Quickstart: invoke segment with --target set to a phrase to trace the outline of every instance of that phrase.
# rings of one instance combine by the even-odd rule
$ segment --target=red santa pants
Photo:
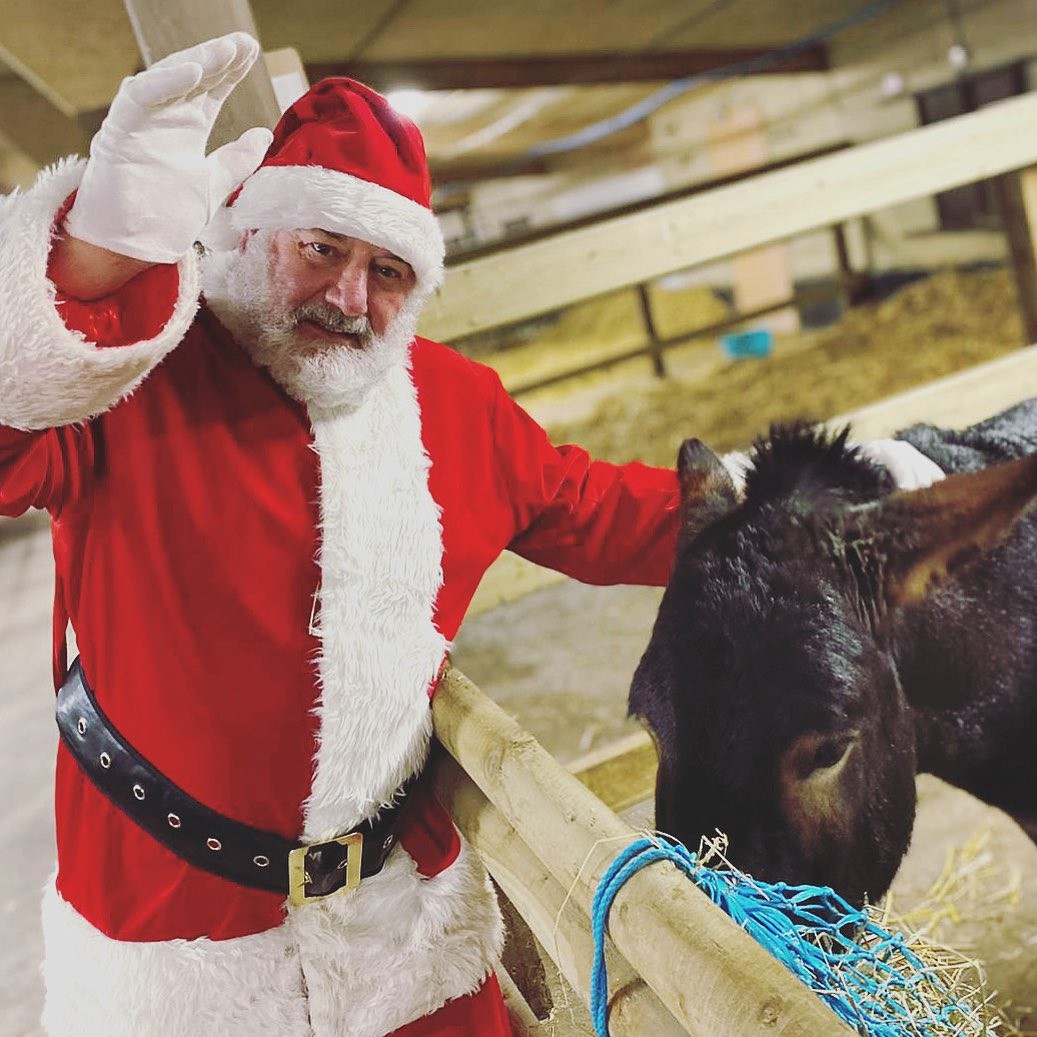
[[[442,1008],[395,1031],[386,1037],[512,1037],[512,1032],[500,988],[495,975],[491,974],[481,988],[473,994],[447,1002]]]

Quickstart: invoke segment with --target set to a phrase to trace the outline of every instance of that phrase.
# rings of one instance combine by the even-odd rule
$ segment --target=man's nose
[[[347,316],[365,316],[367,312],[367,270],[365,265],[349,263],[341,272],[338,277],[328,288],[325,294],[326,301],[334,306]]]

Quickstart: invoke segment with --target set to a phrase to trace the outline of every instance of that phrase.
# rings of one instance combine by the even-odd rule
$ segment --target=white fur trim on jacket
[[[498,961],[504,932],[495,898],[481,863],[466,845],[457,861],[430,880],[419,875],[411,858],[397,846],[380,874],[364,880],[355,892],[292,909],[284,925],[262,933],[218,942],[206,938],[139,943],[113,940],[92,927],[49,884],[43,902],[45,1004],[42,1023],[49,1037],[104,1034],[108,1037],[195,1037],[204,1033],[229,1037],[380,1037],[478,988]]]
[[[449,645],[433,623],[434,606],[443,578],[441,513],[428,488],[430,461],[422,442],[419,403],[408,364],[391,368],[359,408],[326,414],[310,409],[321,474],[320,608],[318,615],[320,697],[316,709],[319,725],[314,778],[304,810],[304,841],[320,841],[353,827],[388,804],[399,786],[425,764],[431,735],[430,689]],[[317,1033],[378,1037],[480,986],[499,955],[502,933],[499,912],[481,863],[466,847],[451,865],[433,878],[422,878],[410,857],[398,847],[380,874],[362,882],[358,896],[342,896],[289,911],[301,951],[314,1028]]]
[[[363,881],[356,892],[291,909],[289,923],[300,949],[309,1003],[310,1020],[315,1037],[380,1037],[442,1006],[446,1001],[476,991],[497,963],[503,941],[503,925],[494,895],[481,862],[465,844],[454,864],[432,878],[421,877],[410,857],[398,846],[379,874]]]
[[[44,891],[42,918],[45,950],[43,971],[46,993],[42,1022],[48,1037],[80,1037],[103,1034],[107,1037],[196,1037],[203,1034],[218,1034],[222,1037],[252,1037],[275,1034],[279,1037],[312,1037],[299,953],[290,931],[284,926],[254,935],[223,941],[203,939],[139,943],[115,941],[94,928],[61,897],[51,882]]]
[[[78,187],[86,163],[81,160],[65,160],[42,172],[32,188],[0,199],[0,423],[27,430],[47,428],[92,418],[132,392],[155,366],[181,340],[190,325],[198,305],[198,264],[192,252],[179,263],[180,285],[174,311],[163,329],[154,338],[122,347],[100,348],[66,327],[55,305],[56,288],[46,275],[55,217],[68,196]]]
[[[430,688],[449,646],[433,622],[434,603],[442,582],[442,534],[439,509],[428,487],[429,459],[423,445],[417,396],[408,367],[403,363],[389,370],[360,407],[326,416],[310,413],[321,472],[320,610],[318,619],[320,700],[316,709],[320,724],[313,785],[304,811],[304,840],[324,840],[351,828],[389,802],[395,790],[425,763],[431,734]]]
[[[247,179],[233,205],[219,208],[202,236],[205,244],[217,251],[235,249],[243,232],[253,229],[284,229],[317,228],[354,237],[386,249],[408,262],[416,273],[418,291],[427,296],[442,280],[445,246],[439,223],[429,209],[384,187],[339,171],[313,166],[264,166]]]

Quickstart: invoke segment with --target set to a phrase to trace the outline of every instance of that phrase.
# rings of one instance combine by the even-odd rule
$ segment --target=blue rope
[[[735,870],[718,870],[701,865],[693,852],[665,835],[635,840],[618,854],[600,880],[591,908],[594,954],[590,986],[590,1010],[598,1037],[608,1037],[608,999],[605,941],[608,914],[619,890],[634,873],[657,860],[670,860],[737,923],[827,1003],[832,1010],[864,1037],[912,1037],[931,1033],[931,1026],[969,1018],[969,1009],[953,999],[945,984],[907,947],[901,935],[889,933],[871,920],[866,910],[856,910],[830,888],[757,882]],[[918,992],[918,1012],[908,1010],[898,993],[907,992],[909,999],[924,983],[945,1003],[936,1007]]]

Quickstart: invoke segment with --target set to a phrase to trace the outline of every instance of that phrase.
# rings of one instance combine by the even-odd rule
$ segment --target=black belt
[[[396,841],[395,829],[401,802],[411,784],[407,783],[379,818],[326,842],[306,845],[245,824],[215,812],[187,794],[156,769],[119,734],[96,702],[77,658],[57,695],[56,719],[61,737],[88,777],[119,808],[166,847],[191,864],[242,885],[287,895],[294,904],[306,903],[357,886],[361,880],[379,872]]]

